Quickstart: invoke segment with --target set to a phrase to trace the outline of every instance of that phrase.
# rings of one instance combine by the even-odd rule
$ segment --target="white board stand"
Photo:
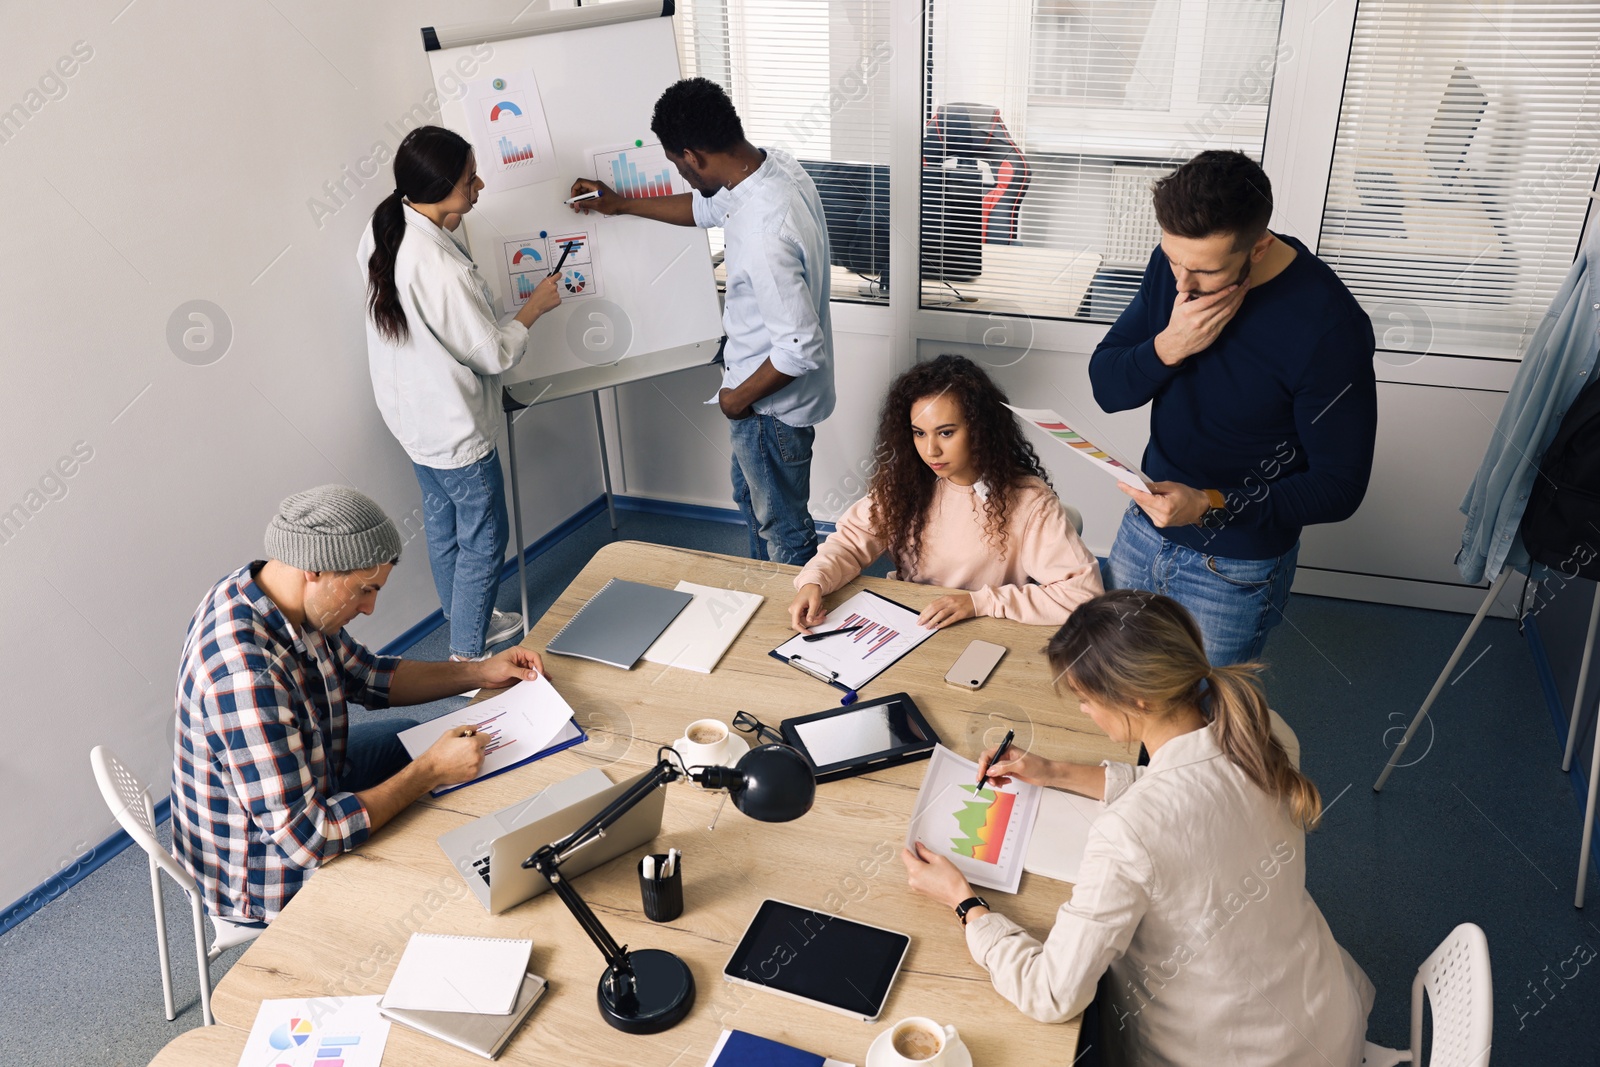
[[[527,579],[525,545],[521,517],[519,476],[517,468],[514,426],[522,411],[540,404],[588,393],[592,399],[606,503],[611,529],[618,529],[609,461],[609,452],[599,395],[601,390],[626,383],[714,364],[720,355],[720,341],[709,340],[629,360],[627,367],[619,370],[617,364],[561,373],[504,386],[502,392],[502,405],[506,420],[507,449],[509,461],[514,529],[516,540],[524,639],[528,635],[530,624],[529,588]]]

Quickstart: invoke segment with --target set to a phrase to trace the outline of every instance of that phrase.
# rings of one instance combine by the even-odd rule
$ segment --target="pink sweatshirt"
[[[900,579],[970,591],[978,614],[1038,625],[1060,625],[1075,607],[1103,592],[1098,563],[1069,522],[1057,496],[1041,479],[1029,478],[1016,490],[1007,515],[1007,536],[1002,551],[986,540],[983,500],[972,487],[961,487],[941,479],[932,500],[915,573],[892,575]],[[796,590],[816,583],[826,595],[844,586],[886,551],[886,545],[870,532],[870,494],[852,505],[812,559],[793,580]]]

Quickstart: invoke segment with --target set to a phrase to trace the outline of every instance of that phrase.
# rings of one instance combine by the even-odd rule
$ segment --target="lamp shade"
[[[808,812],[815,798],[816,784],[811,765],[799,751],[788,745],[770,743],[751,749],[731,769],[714,767],[696,771],[695,778],[708,787],[726,789],[735,806],[745,815],[762,822],[781,822],[794,820]]]

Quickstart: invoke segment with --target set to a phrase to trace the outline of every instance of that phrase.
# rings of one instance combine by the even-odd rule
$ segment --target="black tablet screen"
[[[863,758],[913,746],[926,744],[929,740],[910,717],[904,702],[895,701],[859,707],[806,722],[795,723],[792,728],[805,747],[817,768],[857,762]]]
[[[725,968],[726,975],[836,1007],[851,1014],[871,1019],[879,1014],[909,942],[908,936],[773,900],[765,900]]]

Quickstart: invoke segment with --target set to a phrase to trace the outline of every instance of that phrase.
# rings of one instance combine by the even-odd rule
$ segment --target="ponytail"
[[[1057,682],[1094,701],[1127,714],[1141,706],[1156,717],[1186,706],[1198,709],[1212,723],[1221,752],[1267,795],[1286,804],[1290,819],[1304,830],[1314,829],[1321,817],[1321,798],[1316,786],[1293,766],[1282,743],[1272,734],[1270,713],[1259,679],[1260,664],[1212,667],[1205,654],[1202,634],[1188,611],[1170,598],[1139,590],[1112,590],[1079,606],[1049,642],[1046,652]]]
[[[403,195],[398,188],[379,204],[373,215],[371,224],[375,247],[368,261],[368,282],[367,307],[379,335],[392,344],[403,343],[409,333],[405,312],[396,287],[394,274],[397,255],[405,230]]]
[[[1212,668],[1203,709],[1214,724],[1218,744],[1224,754],[1267,794],[1285,801],[1292,821],[1307,831],[1315,828],[1321,817],[1322,803],[1318,788],[1293,765],[1281,741],[1273,734],[1267,702],[1258,678],[1259,664]]]
[[[425,126],[410,130],[397,149],[394,164],[396,187],[379,205],[370,220],[375,247],[368,260],[367,310],[380,337],[393,344],[401,343],[409,336],[409,326],[395,281],[395,265],[406,230],[404,200],[417,204],[434,204],[449,198],[463,179],[472,148],[458,133],[437,126]]]

